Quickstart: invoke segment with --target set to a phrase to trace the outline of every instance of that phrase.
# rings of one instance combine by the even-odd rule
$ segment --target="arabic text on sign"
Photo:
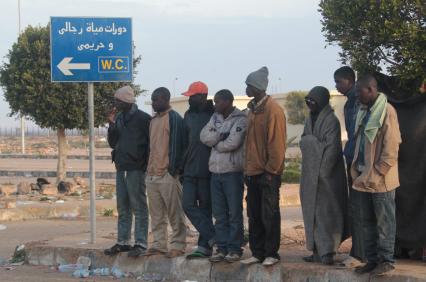
[[[88,33],[98,34],[101,33],[112,33],[110,34],[119,36],[127,32],[127,31],[126,27],[122,26],[116,26],[114,22],[110,25],[102,26],[96,26],[93,22],[89,23],[86,24],[86,29],[81,28],[83,27],[77,28],[70,23],[72,22],[66,21],[64,27],[58,30],[58,34],[63,35],[66,33],[71,33],[81,35],[84,31]]]

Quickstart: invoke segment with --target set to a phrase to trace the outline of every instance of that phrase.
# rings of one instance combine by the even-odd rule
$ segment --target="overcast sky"
[[[138,68],[136,83],[151,91],[160,86],[168,87],[177,96],[193,81],[201,80],[208,84],[211,95],[222,88],[228,88],[236,95],[244,95],[245,79],[248,73],[266,65],[270,72],[268,93],[285,92],[292,90],[308,90],[316,85],[322,85],[332,89],[334,85],[332,73],[341,64],[338,60],[338,47],[326,46],[325,40],[321,32],[320,15],[318,11],[318,0],[147,0],[21,0],[21,24],[23,28],[29,25],[47,25],[50,16],[88,16],[133,17],[133,36],[136,47],[136,54],[142,55],[142,61]],[[16,41],[18,32],[18,0],[0,0],[0,24],[1,32],[0,57],[3,64],[6,55],[12,44]],[[6,117],[10,110],[0,89],[0,127],[8,127],[18,125],[16,119]],[[137,102],[142,108],[146,97],[140,97]]]

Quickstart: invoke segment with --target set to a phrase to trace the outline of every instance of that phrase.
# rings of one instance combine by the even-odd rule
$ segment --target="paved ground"
[[[60,219],[52,220],[37,220],[9,222],[0,222],[2,224],[6,226],[6,230],[0,230],[0,258],[7,258],[11,256],[16,246],[20,244],[32,241],[47,241],[60,240],[60,238],[69,238],[73,239],[70,244],[83,246],[87,243],[90,236],[89,232],[90,228],[89,222],[87,218],[80,218],[67,220]],[[97,217],[97,232],[100,238],[109,239],[114,238],[116,231],[116,217]],[[301,215],[301,211],[299,207],[291,207],[289,208],[282,208],[282,215],[285,220],[283,222],[285,227],[289,226],[302,224]]]
[[[76,249],[103,249],[112,245],[116,237],[116,217],[97,217],[97,243],[93,245],[88,244],[90,226],[87,218],[80,218],[69,220],[38,220],[15,222],[0,222],[6,226],[6,230],[0,230],[0,258],[9,258],[12,254],[16,245],[33,241],[37,241],[47,246],[53,246],[70,247]],[[310,271],[315,270],[315,265],[303,263],[301,258],[309,253],[304,248],[304,236],[303,223],[300,206],[281,208],[282,222],[282,233],[280,254],[284,264],[298,268],[306,268]],[[0,267],[0,281],[83,281],[80,279],[72,278],[70,274],[59,273],[55,268],[35,266],[14,266],[9,270],[5,267]],[[426,265],[419,262],[398,261],[397,270],[399,274],[415,273],[419,277],[426,277]],[[187,239],[188,243],[187,252],[194,247],[197,235],[190,226],[190,231]],[[114,279],[96,277],[83,280],[86,281],[110,281]],[[339,251],[347,253],[350,247],[350,241],[346,241]],[[244,254],[245,258],[250,255],[247,246]],[[317,266],[322,271],[328,271],[323,266]],[[345,258],[346,254],[340,254],[339,259]],[[329,271],[336,271],[336,267],[332,267]]]

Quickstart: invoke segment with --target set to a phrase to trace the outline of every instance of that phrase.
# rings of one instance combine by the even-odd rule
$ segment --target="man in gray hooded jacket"
[[[216,112],[213,115],[208,123],[202,130],[200,136],[201,142],[212,148],[209,163],[209,169],[212,173],[211,182],[212,208],[215,219],[215,230],[218,252],[210,258],[210,261],[217,262],[224,260],[230,262],[239,261],[242,254],[241,246],[243,242],[243,208],[242,204],[244,187],[243,175],[244,151],[243,146],[247,125],[247,116],[241,111],[233,106],[233,94],[228,90],[222,90],[217,92],[214,98]]]

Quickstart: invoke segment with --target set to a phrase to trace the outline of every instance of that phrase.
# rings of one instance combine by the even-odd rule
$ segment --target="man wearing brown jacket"
[[[357,81],[356,90],[359,96],[359,100],[363,106],[359,109],[355,125],[356,143],[354,158],[351,169],[351,174],[353,181],[352,188],[361,192],[361,207],[360,220],[363,226],[364,240],[364,249],[367,260],[367,264],[356,269],[359,274],[370,272],[374,275],[382,275],[394,269],[394,260],[393,256],[396,231],[395,206],[395,189],[399,187],[398,164],[398,152],[401,138],[397,116],[395,109],[388,103],[385,95],[377,92],[377,82],[373,76],[368,75]]]
[[[249,241],[252,257],[242,261],[243,265],[263,262],[263,266],[270,266],[278,262],[280,258],[278,252],[280,245],[280,229],[279,189],[281,185],[281,176],[284,166],[286,138],[286,121],[284,112],[277,102],[266,94],[268,82],[268,69],[264,67],[248,75],[246,82],[247,86],[246,91],[247,96],[255,98],[249,103],[248,126],[245,146],[245,166],[244,170],[248,189],[247,194],[247,211],[249,219]]]

